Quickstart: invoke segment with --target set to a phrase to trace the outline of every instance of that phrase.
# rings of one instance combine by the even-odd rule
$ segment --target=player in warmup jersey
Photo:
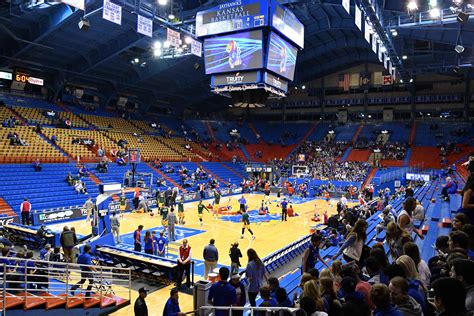
[[[203,210],[206,209],[209,213],[209,209],[202,203],[202,200],[200,200],[198,206],[197,205],[198,209],[198,216],[200,223],[201,227],[203,224]]]
[[[120,217],[123,217],[124,213],[126,209],[126,197],[124,192],[123,191],[119,199],[120,207]]]
[[[218,218],[219,208],[221,196],[220,192],[216,189],[214,189],[214,195],[213,210],[213,214],[215,219],[217,219]]]
[[[317,207],[317,203],[315,203],[314,206],[313,216],[312,221],[319,222],[321,220],[320,217]]]
[[[169,226],[168,225],[167,219],[169,211],[168,207],[164,205],[162,205],[162,207],[160,209],[160,214],[162,218],[162,225],[165,227]]]
[[[265,201],[263,200],[262,199],[261,205],[258,212],[259,215],[265,215],[269,213],[269,211],[268,206],[267,206]]]
[[[242,232],[241,237],[239,238],[243,239],[244,237],[244,233],[246,228],[250,233],[252,237],[252,241],[253,239],[254,241],[255,237],[251,229],[250,228],[250,223],[249,216],[247,212],[243,211],[242,214],[241,222],[243,223]]]
[[[185,224],[185,219],[184,221],[185,216],[184,211],[184,204],[181,197],[180,196],[177,200],[178,214],[178,224],[183,225]]]

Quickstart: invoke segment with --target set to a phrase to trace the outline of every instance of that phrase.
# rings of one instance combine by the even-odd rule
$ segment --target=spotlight
[[[404,83],[403,79],[400,79],[400,83]]]
[[[393,37],[395,37],[399,34],[398,33],[396,29],[392,29],[391,32]]]
[[[410,1],[407,5],[408,12],[409,11],[414,11],[418,10],[418,6],[416,1],[412,0],[410,0]]]
[[[403,60],[407,60],[408,56],[407,58],[407,55],[403,55],[402,58]]]
[[[169,48],[170,46],[170,42],[169,41],[165,41],[163,44],[164,49],[165,48]]]
[[[153,51],[154,57],[160,57],[162,55],[162,51],[160,49],[156,49],[154,50]]]
[[[139,63],[139,58],[135,58],[134,61],[135,63]]]
[[[304,84],[302,87],[303,90],[307,88],[306,87]]]
[[[170,20],[174,20],[175,19],[175,15],[171,13],[168,15],[168,19]]]
[[[436,7],[434,8],[429,11],[430,15],[430,17],[434,19],[438,19],[440,17],[441,13],[440,9]]]
[[[162,6],[163,6],[167,5],[168,1],[166,0],[158,0],[158,4]]]
[[[154,48],[156,49],[160,49],[162,47],[162,43],[159,41],[155,41],[153,45]]]
[[[455,46],[454,50],[459,54],[463,53],[465,49],[463,46],[458,44],[458,45]]]
[[[468,21],[469,17],[469,15],[467,13],[463,12],[459,12],[458,16],[457,17],[457,21],[462,24],[466,23]]]
[[[429,3],[430,6],[432,7],[436,7],[437,5],[437,0],[430,0]]]
[[[414,81],[412,77],[409,81],[410,83],[414,83],[412,82]]]
[[[463,4],[463,0],[453,0],[453,4],[457,6],[461,6]]]
[[[192,40],[192,38],[188,36],[188,37],[185,38],[185,43],[187,44],[191,44]]]

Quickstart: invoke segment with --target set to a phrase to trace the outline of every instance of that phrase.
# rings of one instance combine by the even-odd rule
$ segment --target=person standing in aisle
[[[205,268],[204,275],[204,279],[207,280],[208,278],[208,273],[213,271],[217,266],[218,258],[218,251],[215,245],[215,240],[211,239],[209,244],[204,248],[203,252],[204,264]]]
[[[190,276],[191,270],[191,263],[192,253],[191,248],[188,243],[187,239],[184,239],[179,249],[179,255],[177,259],[178,267],[177,289],[181,288],[183,277],[183,273],[187,274],[186,275],[186,288],[190,288],[191,284],[191,280]]]

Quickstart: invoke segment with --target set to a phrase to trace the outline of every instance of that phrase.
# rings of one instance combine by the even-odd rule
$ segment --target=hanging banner
[[[364,28],[365,26],[364,32],[364,36],[366,40],[370,45],[371,42],[370,41],[371,33],[370,35],[371,30],[371,26],[369,25],[367,21],[365,21],[365,23]]]
[[[373,52],[377,54],[377,45],[378,47],[377,43],[378,37],[376,33],[372,34],[372,48]]]
[[[392,73],[392,62],[390,61],[388,61],[388,70],[391,75]]]
[[[383,55],[382,49],[383,51],[383,45],[381,41],[379,44],[378,42],[378,58],[380,62],[383,62],[383,58],[382,53]]]
[[[170,44],[170,46],[178,47],[181,45],[180,34],[179,32],[173,30],[168,28],[167,31],[167,40]]]
[[[84,11],[85,7],[85,1],[83,0],[61,0],[61,2],[66,4],[77,8]]]
[[[195,55],[199,57],[202,57],[202,43],[198,41],[193,39],[191,43],[191,52],[194,56]]]
[[[388,63],[388,58],[386,53],[383,53],[383,60],[384,68],[386,69],[388,68],[387,61]]]
[[[349,14],[350,14],[350,0],[342,0],[342,5]]]
[[[356,3],[355,8],[355,23],[358,28],[362,31],[362,13],[358,5]]]
[[[153,29],[153,20],[151,19],[149,19],[140,15],[137,15],[137,32],[141,34],[145,35],[149,37],[152,37]]]
[[[113,3],[108,0],[104,0],[103,5],[103,19],[105,19],[116,24],[121,25],[122,13],[122,7]]]

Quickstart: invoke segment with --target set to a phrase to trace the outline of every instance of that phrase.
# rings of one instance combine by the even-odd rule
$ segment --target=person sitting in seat
[[[42,169],[42,167],[39,159],[37,159],[33,162],[33,166],[36,172],[40,172]]]
[[[68,172],[67,176],[66,177],[66,181],[70,187],[71,186],[74,184],[74,179],[71,173],[72,172]]]
[[[123,157],[119,157],[118,159],[117,157],[116,163],[120,166],[124,166],[126,163]]]
[[[97,171],[101,173],[107,173],[108,169],[108,165],[107,162],[102,160],[102,161],[99,162],[97,166]]]
[[[446,178],[446,183],[443,187],[441,193],[441,195],[445,202],[450,200],[449,195],[456,193],[458,187],[456,182],[452,180],[451,176]]]
[[[83,181],[79,180],[75,185],[75,191],[79,194],[87,194],[87,189],[85,183]]]
[[[81,165],[81,166],[78,171],[79,176],[82,177],[87,177],[90,173],[88,169],[85,165]]]

